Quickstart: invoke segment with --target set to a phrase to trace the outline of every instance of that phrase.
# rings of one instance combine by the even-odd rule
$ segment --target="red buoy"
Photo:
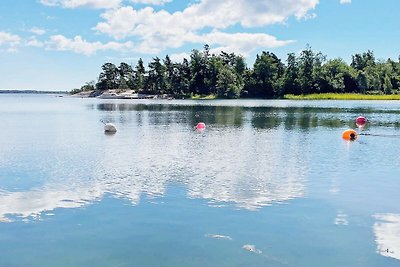
[[[366,124],[367,120],[365,117],[361,116],[360,116],[356,118],[356,123],[357,127],[361,130]]]
[[[205,123],[201,122],[200,122],[196,125],[196,129],[202,130],[206,128],[206,127]]]
[[[356,118],[356,123],[362,125],[362,124],[366,124],[367,121],[365,117],[361,116],[360,116]]]

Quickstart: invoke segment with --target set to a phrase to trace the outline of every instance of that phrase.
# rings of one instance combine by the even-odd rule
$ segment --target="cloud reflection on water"
[[[377,246],[377,253],[381,254],[382,256],[394,258],[400,260],[400,214],[378,214],[374,216],[376,221],[373,228],[375,235],[375,239]]]
[[[191,126],[195,124],[196,108],[188,115],[186,110],[181,114],[162,110],[151,112],[124,113],[110,118],[120,118],[118,134],[114,136],[105,136],[101,130],[95,136],[93,128],[81,130],[92,134],[83,138],[79,135],[57,140],[53,147],[38,155],[25,150],[25,159],[40,158],[38,162],[32,161],[31,169],[39,164],[40,172],[37,176],[44,177],[42,184],[16,191],[8,190],[0,191],[0,221],[6,221],[15,216],[26,218],[34,218],[45,212],[60,208],[78,208],[100,200],[106,195],[127,199],[135,206],[144,197],[164,196],[170,185],[183,185],[187,190],[188,198],[206,199],[211,206],[228,205],[250,210],[255,210],[264,206],[282,202],[295,198],[304,197],[306,193],[306,178],[310,159],[304,151],[309,150],[305,135],[294,133],[282,139],[282,130],[275,119],[271,121],[267,115],[264,120],[242,122],[253,115],[238,109],[231,118],[231,110],[222,107],[211,111],[205,109],[200,112],[211,124],[204,133],[196,133]],[[21,162],[8,162],[8,170],[21,166]],[[123,107],[107,107],[117,111]],[[240,123],[241,127],[226,127]],[[18,159],[21,155],[10,155],[14,159]],[[213,112],[217,113],[215,119],[211,118]],[[42,140],[37,146],[42,148]],[[110,115],[101,113],[106,117]]]
[[[232,205],[236,207],[251,210],[307,195],[306,180],[310,165],[308,136],[304,133],[318,127],[339,128],[354,125],[353,115],[362,112],[375,116],[374,110],[353,108],[345,110],[334,107],[320,107],[284,106],[290,102],[281,101],[278,106],[238,106],[208,105],[206,101],[198,105],[186,105],[173,101],[167,105],[161,103],[141,102],[135,104],[107,102],[87,105],[85,111],[80,110],[73,121],[85,135],[70,130],[70,112],[61,113],[56,121],[58,130],[47,129],[45,138],[34,133],[27,134],[25,143],[21,143],[21,136],[12,139],[11,132],[6,136],[10,143],[0,149],[0,155],[5,155],[0,162],[10,174],[14,168],[26,171],[35,171],[43,184],[13,191],[0,187],[0,219],[4,222],[9,215],[18,215],[23,217],[38,216],[45,211],[61,208],[71,208],[80,207],[101,199],[106,195],[128,199],[135,206],[144,197],[163,196],[171,183],[186,186],[188,198],[206,199],[211,206]],[[92,119],[116,122],[120,128],[116,136],[104,136],[101,125]],[[207,122],[207,130],[203,133],[193,132],[193,127],[199,120]],[[25,120],[20,128],[32,128],[31,120]],[[393,125],[392,121],[374,120],[378,124]],[[32,161],[30,168],[23,169],[25,162]],[[388,114],[398,114],[391,110],[386,110]],[[43,124],[47,122],[44,116]]]
[[[240,159],[232,162],[237,165],[234,169],[219,171],[230,166],[212,165],[203,165],[197,168],[187,168],[175,169],[166,165],[153,165],[152,160],[142,161],[139,168],[132,162],[125,162],[121,163],[120,158],[114,161],[109,158],[97,165],[93,172],[93,178],[88,180],[85,174],[56,181],[45,182],[44,186],[25,191],[14,192],[0,191],[0,221],[8,221],[8,215],[15,215],[25,218],[30,217],[34,218],[40,216],[41,213],[59,208],[78,208],[99,200],[106,194],[127,199],[134,205],[138,204],[143,196],[163,196],[170,182],[176,182],[187,185],[188,191],[188,197],[206,199],[213,202],[224,202],[232,204],[238,207],[253,210],[273,203],[304,196],[305,192],[304,177],[304,170],[293,170],[289,168],[283,173],[273,167],[267,165],[263,168],[249,170],[248,174],[239,164]],[[192,175],[183,175],[177,178],[181,170]]]

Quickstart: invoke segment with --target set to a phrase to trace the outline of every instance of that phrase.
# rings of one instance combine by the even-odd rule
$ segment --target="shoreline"
[[[282,98],[277,99],[285,100],[354,100],[400,100],[400,95],[393,94],[389,95],[383,95],[348,93],[323,93],[319,94],[298,95],[286,94]],[[169,99],[167,100],[176,99],[181,99],[183,98],[176,98],[170,95],[160,95],[144,94],[138,93],[133,90],[127,90],[123,91],[115,89],[109,89],[111,90],[99,91],[94,90],[81,92],[71,95],[73,97],[88,98],[111,99]],[[222,98],[218,98],[214,95],[194,95],[183,99],[194,100],[213,100],[224,99]],[[261,98],[256,98],[254,99],[265,100],[267,99]],[[246,98],[236,98],[239,99],[248,99]],[[276,100],[277,98],[272,98]]]
[[[346,93],[322,93],[320,94],[297,95],[294,95],[290,94],[284,95],[283,99],[292,100],[400,100],[400,95],[394,94],[386,95],[368,94]]]
[[[56,94],[66,95],[71,94],[67,91],[56,91],[38,90],[33,90],[29,89],[25,90],[4,89],[0,89],[0,94],[53,94],[51,95]]]

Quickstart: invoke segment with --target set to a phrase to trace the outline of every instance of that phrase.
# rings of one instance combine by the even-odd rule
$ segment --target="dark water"
[[[388,101],[228,101],[106,100],[45,96],[1,95],[0,100],[0,229],[0,266],[400,266],[400,102]],[[366,116],[370,121],[360,132],[379,136],[361,136],[353,143],[341,139],[342,130],[356,127],[353,120],[360,115]],[[113,122],[119,131],[114,135],[104,135],[102,121]],[[207,130],[200,132],[192,129],[200,121],[206,122]]]

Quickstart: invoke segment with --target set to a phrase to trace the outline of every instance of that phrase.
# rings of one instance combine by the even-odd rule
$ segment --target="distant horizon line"
[[[31,89],[4,89],[0,88],[0,93],[35,93],[39,94],[48,93],[67,93],[70,91],[66,90],[49,90]]]

